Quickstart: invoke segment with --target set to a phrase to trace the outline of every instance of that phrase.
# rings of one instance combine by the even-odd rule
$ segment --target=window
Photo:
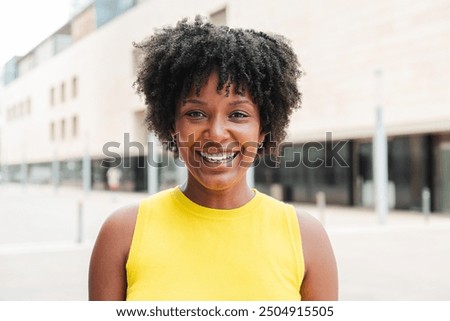
[[[31,100],[29,97],[26,103],[26,114],[29,115],[31,114]]]
[[[133,66],[134,69],[133,70],[135,74],[137,73],[137,69],[142,61],[143,57],[143,53],[141,49],[135,48],[134,48],[132,52]]]
[[[227,25],[226,12],[226,7],[224,8],[219,10],[215,12],[210,14],[210,22],[216,25]]]
[[[60,86],[60,100],[62,104],[65,100],[65,84],[63,81]]]
[[[65,120],[63,120],[65,119],[61,120],[61,139],[64,139],[65,137]]]
[[[50,106],[54,106],[55,102],[55,89],[52,87],[50,90]]]
[[[52,122],[50,125],[50,140],[53,141],[55,140],[55,123]]]
[[[24,105],[23,103],[19,103],[17,106],[18,110],[17,113],[18,111],[18,118],[22,118],[24,115]]]
[[[76,98],[78,93],[78,84],[77,77],[73,77],[72,80],[72,98]]]
[[[72,136],[75,137],[78,135],[78,118],[77,116],[73,116],[72,121]]]

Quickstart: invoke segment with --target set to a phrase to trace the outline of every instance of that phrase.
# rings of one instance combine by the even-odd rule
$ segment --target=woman
[[[336,300],[338,295],[336,262],[327,235],[319,222],[307,214],[296,213],[292,206],[276,200],[248,187],[246,180],[246,172],[258,154],[276,152],[275,146],[283,140],[290,115],[300,104],[301,96],[297,86],[301,71],[296,55],[283,37],[254,31],[215,26],[197,17],[193,23],[183,19],[174,27],[166,27],[136,46],[142,50],[144,55],[135,84],[139,93],[144,94],[148,110],[146,120],[149,128],[185,162],[188,172],[187,181],[181,186],[160,192],[146,199],[138,205],[118,210],[103,224],[92,254],[89,279],[89,298],[94,300]]]

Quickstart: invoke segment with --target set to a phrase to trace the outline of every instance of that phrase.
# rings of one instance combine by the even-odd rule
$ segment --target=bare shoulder
[[[127,233],[131,228],[133,231],[136,221],[139,207],[139,203],[126,206],[122,207],[113,212],[105,221],[104,226],[110,227],[112,228],[116,228],[120,227],[120,229],[123,233]]]
[[[119,209],[110,215],[101,228],[93,249],[90,262],[89,275],[89,300],[124,300],[126,296],[126,278],[125,267],[134,232],[139,205],[132,205]]]
[[[305,266],[305,276],[300,290],[303,300],[338,300],[338,281],[336,261],[330,240],[322,224],[314,217],[307,213],[297,211],[297,217],[299,222]]]
[[[113,243],[113,245],[116,249],[120,249],[122,253],[128,255],[129,248],[131,244],[132,239],[137,218],[139,204],[133,204],[120,208],[111,214],[105,221],[99,233],[98,239],[102,237],[108,240],[108,243]]]
[[[302,241],[306,250],[315,250],[311,252],[315,252],[316,248],[321,246],[325,243],[329,242],[328,236],[321,222],[317,219],[311,215],[305,212],[297,211],[297,216],[300,228],[301,233]]]

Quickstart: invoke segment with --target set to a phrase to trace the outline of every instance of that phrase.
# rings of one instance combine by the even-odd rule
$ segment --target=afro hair
[[[134,46],[142,51],[142,59],[137,72],[137,79],[134,84],[137,93],[144,96],[147,107],[146,120],[147,128],[155,133],[160,140],[170,147],[177,103],[186,98],[191,89],[198,94],[207,81],[212,72],[217,72],[219,80],[217,91],[225,89],[228,94],[232,83],[237,94],[241,94],[248,91],[259,109],[262,129],[265,134],[263,150],[273,154],[286,135],[286,129],[292,112],[301,106],[301,94],[298,88],[298,81],[303,74],[296,55],[289,43],[283,36],[260,32],[250,29],[230,28],[226,26],[217,26],[198,16],[192,22],[187,19],[180,20],[175,27],[164,27]]]

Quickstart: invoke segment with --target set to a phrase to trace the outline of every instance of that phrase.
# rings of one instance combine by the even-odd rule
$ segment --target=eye
[[[246,113],[238,111],[234,112],[229,116],[232,118],[245,118],[249,116]]]
[[[192,110],[194,111],[189,111],[184,114],[191,118],[201,118],[205,117],[205,114],[200,111],[196,110]]]

